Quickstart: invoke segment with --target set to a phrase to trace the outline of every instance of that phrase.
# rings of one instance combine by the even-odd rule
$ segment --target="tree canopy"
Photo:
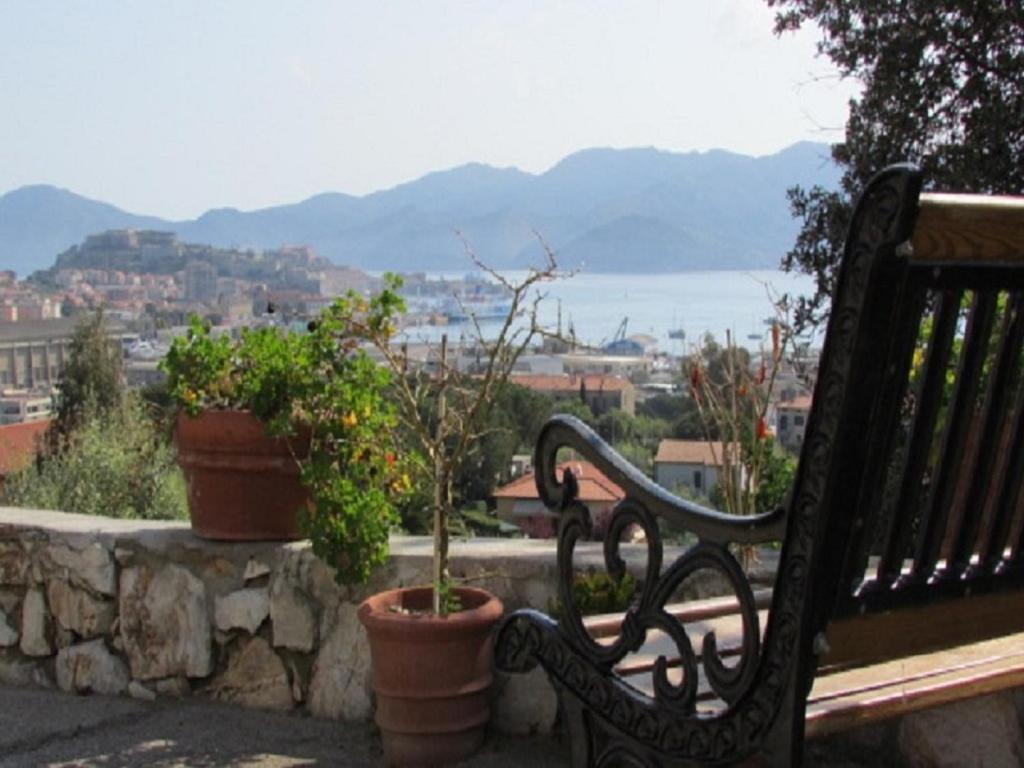
[[[831,155],[843,171],[840,190],[792,188],[789,193],[792,212],[802,220],[802,229],[792,250],[783,259],[783,269],[811,273],[817,280],[815,295],[798,301],[794,308],[796,325],[801,328],[821,322],[827,314],[834,275],[855,197],[875,172],[893,162],[909,160],[921,165],[927,189],[1016,194],[1024,193],[1024,6],[1017,0],[765,0],[777,10],[775,31],[778,35],[812,22],[821,30],[818,53],[829,58],[843,77],[854,78],[864,86],[860,96],[851,100],[844,141],[833,146]]]
[[[75,328],[69,348],[69,357],[60,375],[55,405],[55,415],[49,431],[48,441],[52,450],[63,450],[70,435],[85,421],[88,414],[103,415],[118,406],[122,398],[121,355],[119,343],[110,338],[102,307],[93,314],[84,317]]]

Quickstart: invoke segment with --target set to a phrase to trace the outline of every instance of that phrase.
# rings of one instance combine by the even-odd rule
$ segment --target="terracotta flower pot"
[[[489,717],[488,689],[492,681],[493,626],[504,611],[500,600],[482,589],[454,588],[465,609],[442,618],[430,613],[432,591],[429,586],[387,591],[368,598],[359,609],[359,620],[367,628],[371,649],[376,706],[375,720],[381,730],[386,760],[395,766],[442,765],[464,759],[479,749]],[[395,612],[395,606],[414,613]]]
[[[241,411],[207,411],[196,417],[180,414],[176,426],[177,459],[186,476],[188,501],[193,531],[203,538],[226,540],[292,540],[300,538],[297,513],[308,501],[308,493],[299,480],[299,468],[295,457],[303,458],[309,441],[298,439],[292,441],[293,454],[286,439],[268,437],[261,422],[249,413]]]

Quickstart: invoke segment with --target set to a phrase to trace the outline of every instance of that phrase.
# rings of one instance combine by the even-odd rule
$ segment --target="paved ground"
[[[384,764],[375,732],[370,724],[353,725],[295,715],[247,710],[195,700],[167,701],[144,703],[125,698],[71,695],[54,691],[0,686],[0,767],[71,766],[100,766],[107,768],[193,766],[204,768],[215,766],[271,766],[279,768],[298,766],[333,766],[376,767]],[[527,765],[531,768],[562,768],[568,761],[560,743],[544,738],[515,738],[490,736],[481,753],[463,764],[463,768],[510,768]]]

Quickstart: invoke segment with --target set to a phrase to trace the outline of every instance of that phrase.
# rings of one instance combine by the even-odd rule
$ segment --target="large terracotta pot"
[[[504,609],[499,599],[483,590],[465,587],[454,589],[465,609],[442,618],[430,613],[432,591],[429,586],[388,591],[369,598],[361,605],[358,615],[369,636],[376,701],[376,722],[381,730],[385,756],[390,764],[406,766],[442,765],[462,760],[475,752],[482,743],[489,714],[488,689],[492,681],[493,628]],[[395,612],[395,607],[413,613]]]
[[[298,458],[303,458],[308,448],[308,439],[287,440],[267,437],[262,422],[245,411],[207,411],[196,417],[179,415],[176,427],[177,457],[186,477],[188,501],[193,531],[203,538],[226,540],[292,540],[300,538],[297,513],[308,501],[308,493],[299,480]]]

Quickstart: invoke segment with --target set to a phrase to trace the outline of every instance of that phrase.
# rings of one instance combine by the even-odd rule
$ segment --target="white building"
[[[714,442],[668,439],[663,439],[659,445],[654,464],[654,478],[657,483],[668,490],[673,491],[681,486],[686,486],[693,492],[709,497],[719,481],[723,468],[725,446],[720,442]],[[738,450],[736,445],[732,444],[731,462],[738,470]]]

